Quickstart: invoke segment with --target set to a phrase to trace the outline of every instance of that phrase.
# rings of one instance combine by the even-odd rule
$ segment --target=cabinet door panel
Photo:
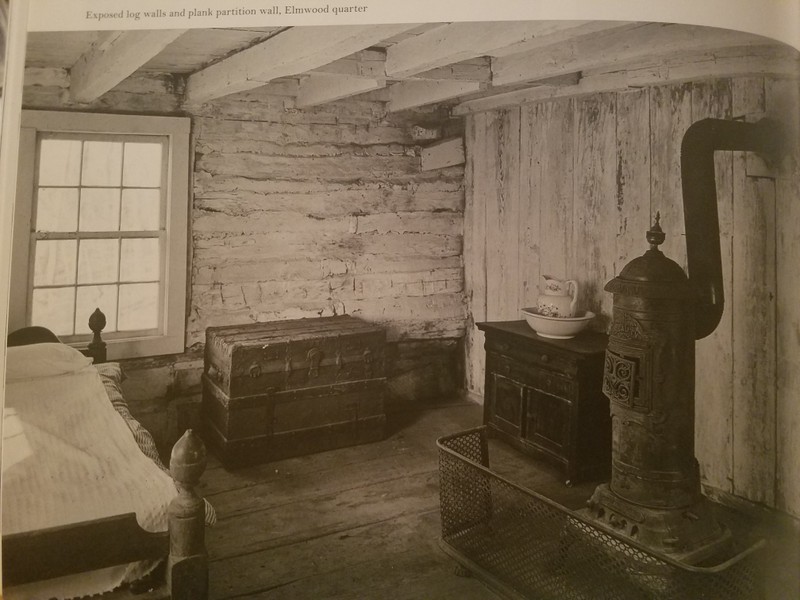
[[[568,449],[570,445],[570,426],[571,404],[563,399],[529,388],[528,394],[527,425],[525,435],[528,440],[549,450],[560,456],[568,456]]]
[[[496,374],[493,376],[492,397],[493,402],[492,421],[500,430],[519,436],[521,431],[523,394],[524,389],[518,382]]]

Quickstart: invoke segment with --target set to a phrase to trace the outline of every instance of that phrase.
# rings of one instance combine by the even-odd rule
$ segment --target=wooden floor
[[[202,492],[215,505],[220,522],[206,533],[210,559],[211,598],[217,599],[238,598],[293,599],[304,598],[345,600],[371,598],[461,600],[498,598],[477,579],[456,575],[454,562],[437,547],[440,533],[437,438],[481,424],[482,408],[474,404],[460,403],[397,416],[390,422],[390,436],[381,442],[300,457],[229,472],[213,460],[206,473]],[[566,488],[558,471],[546,468],[534,474],[540,484],[562,494],[569,503],[581,505],[594,487]],[[520,471],[520,466],[511,460],[508,469]]]
[[[214,504],[220,521],[206,532],[210,562],[210,597],[215,600],[230,598],[362,600],[390,598],[394,600],[478,600],[499,598],[477,578],[456,575],[456,563],[437,546],[440,533],[437,438],[482,424],[482,408],[476,404],[459,402],[391,417],[388,437],[384,441],[249,467],[229,473],[212,457],[200,491]],[[582,507],[598,483],[594,481],[567,488],[562,472],[546,463],[528,458],[497,440],[490,440],[491,470],[573,509]],[[785,545],[774,548],[768,561],[773,565],[768,578],[772,583],[768,600],[797,598],[797,543],[787,555]],[[126,596],[113,594],[113,600],[151,600],[155,595]]]

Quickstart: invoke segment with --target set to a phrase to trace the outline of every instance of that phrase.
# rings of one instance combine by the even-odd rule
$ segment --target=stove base
[[[728,554],[718,560],[689,565],[623,536],[617,531],[600,526],[581,511],[572,511],[508,480],[489,469],[489,449],[485,426],[440,438],[437,442],[440,460],[441,545],[443,549],[461,565],[506,598],[533,598],[548,600],[683,600],[694,598],[709,600],[763,600],[765,583],[762,559],[766,541],[745,536],[737,528]]]
[[[601,484],[587,503],[588,507],[581,512],[600,527],[637,542],[689,565],[696,565],[715,561],[721,557],[729,554],[733,536],[728,528],[718,520],[709,502],[702,496],[691,506],[679,508],[660,509],[633,504],[617,496],[607,484]]]

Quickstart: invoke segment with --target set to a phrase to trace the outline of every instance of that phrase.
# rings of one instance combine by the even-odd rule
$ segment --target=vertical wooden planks
[[[519,196],[520,132],[520,108],[500,111],[495,120],[496,127],[491,134],[495,137],[497,157],[495,176],[496,194],[490,197],[493,203],[487,203],[486,233],[487,237],[487,317],[492,320],[516,319],[519,314],[518,285],[520,200]]]
[[[734,176],[733,221],[734,228],[732,306],[735,317],[732,321],[733,387],[733,490],[736,495],[771,505],[774,501],[775,455],[775,235],[775,210],[774,181],[770,179],[748,177],[746,152],[734,152]],[[733,81],[733,113],[759,119],[764,113],[764,78],[742,78]]]
[[[540,271],[541,236],[541,212],[545,201],[542,179],[542,162],[544,158],[544,151],[546,122],[542,112],[542,104],[528,104],[521,107],[520,122],[520,205],[519,238],[520,244],[518,285],[521,308],[535,306],[538,295],[538,286]]]
[[[539,226],[540,250],[540,275],[550,275],[560,279],[573,279],[577,277],[572,269],[573,242],[574,178],[575,142],[574,101],[569,98],[541,103],[536,108],[542,122],[541,133],[541,218]],[[535,284],[537,292],[541,291],[540,280],[538,276]]]
[[[658,209],[668,238],[661,250],[686,268],[679,148],[686,129],[699,118],[757,118],[763,111],[785,122],[787,109],[796,113],[800,94],[797,81],[754,78],[708,80],[578,98],[550,100],[520,107],[519,125],[517,279],[505,280],[515,291],[495,289],[502,277],[495,271],[509,255],[505,228],[509,222],[509,159],[503,154],[513,150],[509,112],[470,117],[484,120],[483,144],[472,168],[475,189],[488,199],[482,269],[487,318],[517,294],[520,304],[532,304],[538,294],[538,273],[546,273],[588,281],[581,307],[610,313],[612,298],[601,289],[628,262],[646,249],[644,233]],[[775,180],[746,173],[748,153],[719,152],[715,158],[725,304],[722,321],[712,335],[697,343],[696,452],[706,485],[800,516],[800,409],[797,402],[800,374],[800,271],[795,262],[800,253],[800,155],[796,142]],[[478,160],[484,181],[478,182]],[[475,258],[465,258],[465,264],[475,264]]]
[[[606,282],[612,277],[616,252],[616,163],[617,159],[616,138],[616,94],[606,93],[575,100],[575,142],[573,228],[573,237],[571,245],[570,278],[576,279],[581,287],[579,304],[581,310],[590,310],[599,315],[610,315],[613,300],[603,289]]]
[[[732,492],[733,436],[732,426],[733,410],[733,383],[731,377],[733,370],[732,331],[734,307],[732,302],[733,258],[732,254],[734,201],[733,186],[733,157],[731,152],[717,152],[715,156],[715,172],[719,221],[725,307],[720,324],[713,333],[696,344],[695,413],[695,454],[699,462],[703,482],[727,492]],[[692,86],[692,122],[708,118],[731,119],[732,109],[731,82],[728,78],[697,83]]]
[[[479,113],[467,118],[465,139],[466,145],[466,160],[465,167],[466,189],[464,224],[464,248],[465,292],[468,304],[468,315],[466,331],[467,390],[482,396],[484,386],[485,356],[483,347],[485,335],[475,327],[475,323],[486,320],[486,222],[487,206],[495,204],[487,200],[495,195],[495,168],[496,144],[491,134],[494,129],[495,113]]]
[[[775,204],[774,181],[764,178],[749,178],[739,175],[736,179],[740,186],[735,213],[736,242],[734,246],[734,282],[733,301],[737,317],[734,321],[733,338],[733,440],[733,490],[736,495],[770,505],[774,503],[775,463],[775,251]]]
[[[651,135],[651,219],[655,217],[656,212],[660,212],[662,228],[666,234],[666,241],[660,248],[666,256],[685,268],[686,254],[680,171],[680,146],[685,132],[692,123],[691,104],[691,84],[684,83],[654,87],[650,89]]]
[[[800,122],[800,82],[789,79],[767,79],[765,83],[766,111],[769,116],[779,120],[789,142],[776,170],[776,274],[777,288],[775,309],[776,313],[776,400],[775,462],[776,466],[776,507],[800,518],[800,403],[797,398],[800,393],[800,317],[800,270],[797,265],[800,254]]]
[[[617,126],[616,221],[615,225],[616,251],[613,275],[616,276],[627,263],[634,258],[642,255],[648,248],[645,235],[650,226],[650,120],[649,97],[647,88],[633,91],[622,92],[617,95]]]

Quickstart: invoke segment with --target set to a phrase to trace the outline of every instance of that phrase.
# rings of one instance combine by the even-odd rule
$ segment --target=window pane
[[[154,231],[160,229],[160,199],[161,193],[160,189],[137,189],[123,189],[122,197],[121,229],[127,231]]]
[[[74,311],[74,288],[57,288],[33,289],[31,324],[46,327],[58,335],[71,335],[73,331]]]
[[[111,332],[116,331],[117,297],[117,285],[105,285],[103,286],[89,286],[77,288],[75,323],[75,333],[80,334],[91,333],[88,323],[89,318],[97,307],[105,314],[107,322],[104,332]]]
[[[123,179],[123,186],[140,187],[160,187],[162,167],[161,159],[162,153],[162,146],[158,143],[125,143]]]
[[[160,263],[159,240],[155,237],[145,239],[122,239],[120,270],[120,281],[130,282],[143,281],[155,281],[159,279],[160,271]]]
[[[99,188],[95,189],[81,189],[80,218],[80,231],[117,231],[119,226],[120,192],[119,188]]]
[[[46,186],[50,185],[57,186],[77,186],[80,182],[79,178],[80,170],[82,141],[76,140],[43,139],[40,144],[39,167],[39,185]]]
[[[157,328],[158,322],[158,305],[159,283],[146,283],[144,284],[134,284],[120,285],[119,292],[119,307],[118,330],[122,331]]]
[[[76,255],[77,240],[37,240],[35,250],[34,279],[34,286],[41,286],[75,284]]]
[[[36,231],[60,232],[77,230],[78,202],[78,188],[39,188],[38,193],[36,215]]]
[[[121,181],[122,155],[122,142],[85,141],[84,146],[83,162],[81,184],[87,186],[119,186]]]
[[[119,241],[115,239],[89,239],[80,241],[78,264],[78,284],[93,283],[110,283],[118,281],[118,263]]]

